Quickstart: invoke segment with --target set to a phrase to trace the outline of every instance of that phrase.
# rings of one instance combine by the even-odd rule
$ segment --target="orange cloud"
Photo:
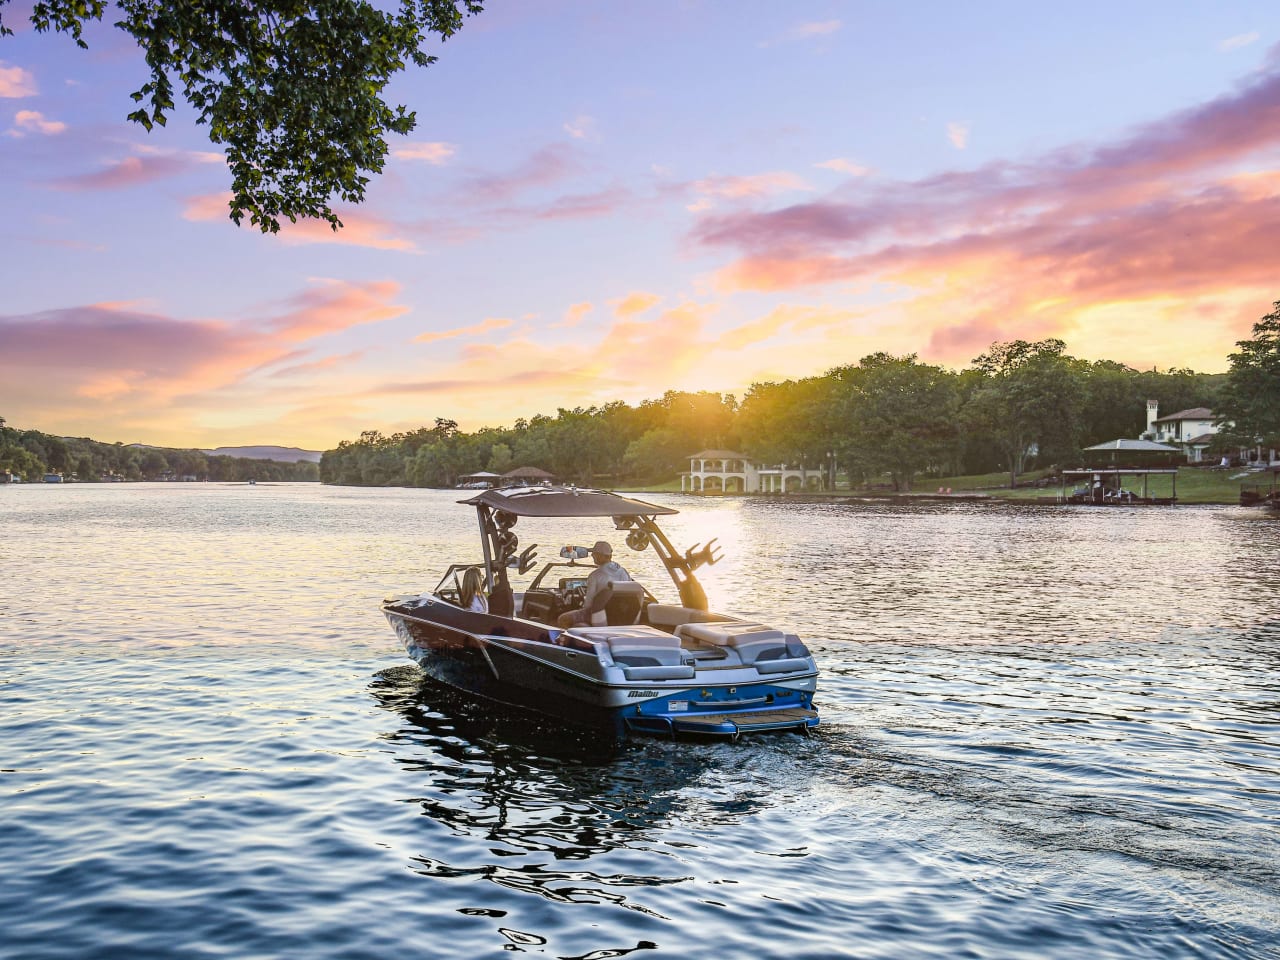
[[[563,318],[559,323],[551,324],[552,328],[565,328],[577,326],[594,308],[591,302],[581,302],[572,305],[566,310]]]
[[[778,291],[849,283],[890,282],[900,287],[899,311],[930,339],[931,358],[966,362],[993,340],[1032,335],[1062,335],[1069,343],[1083,316],[1116,316],[1115,304],[1134,304],[1134,317],[1169,317],[1141,305],[1172,296],[1181,298],[1189,313],[1208,308],[1232,320],[1217,329],[1218,369],[1275,282],[1274,251],[1280,248],[1280,170],[1274,163],[1280,144],[1280,61],[1230,94],[1141,128],[1123,139],[1090,148],[1061,149],[1024,163],[1000,163],[908,183],[857,181],[824,199],[762,211],[753,210],[703,217],[691,234],[704,248],[737,250],[738,256],[714,276],[718,290]],[[1169,343],[1162,362],[1177,360],[1178,347]]]
[[[422,334],[414,338],[413,343],[427,343],[436,342],[441,340],[482,335],[497,330],[509,328],[513,325],[513,320],[506,318],[488,318],[476,324],[444,331],[433,331]]]
[[[6,415],[16,419],[37,413],[42,428],[112,438],[143,430],[157,438],[161,429],[194,439],[206,417],[247,404],[227,404],[228,394],[252,394],[259,409],[279,394],[260,390],[254,382],[258,372],[303,356],[312,340],[354,326],[403,314],[404,308],[391,303],[399,288],[391,283],[356,284],[322,280],[257,320],[182,320],[134,308],[92,305],[25,315],[0,316],[0,387],[5,391]],[[102,422],[91,428],[88,423],[100,415]]]
[[[634,292],[614,303],[614,309],[615,315],[621,318],[628,318],[648,310],[660,302],[662,298],[654,294],[642,292]]]
[[[277,237],[287,245],[315,244],[338,244],[364,247],[374,249],[410,252],[417,251],[417,246],[413,241],[394,234],[400,228],[394,223],[368,214],[355,212],[349,209],[336,210],[343,225],[335,231],[327,222],[320,220],[300,220],[295,223],[283,222]]]

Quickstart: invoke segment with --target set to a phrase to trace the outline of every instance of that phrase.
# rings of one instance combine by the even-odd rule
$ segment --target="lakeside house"
[[[743,453],[730,450],[708,449],[690,455],[690,470],[681,474],[681,492],[712,494],[735,493],[788,493],[821,491],[826,489],[826,475],[824,470],[783,465],[765,465]]]
[[[1147,400],[1147,428],[1142,438],[1178,447],[1184,454],[1188,463],[1199,464],[1215,458],[1206,456],[1207,451],[1214,445],[1220,425],[1213,411],[1204,407],[1189,408],[1163,417],[1158,416],[1158,401]],[[1242,465],[1265,466],[1277,463],[1277,450],[1258,447],[1239,449],[1236,457]]]
[[[1213,412],[1208,408],[1202,407],[1190,408],[1162,417],[1158,416],[1158,401],[1147,400],[1147,429],[1143,436],[1157,443],[1175,446],[1182,450],[1189,464],[1204,462],[1206,452],[1213,443],[1219,428]]]

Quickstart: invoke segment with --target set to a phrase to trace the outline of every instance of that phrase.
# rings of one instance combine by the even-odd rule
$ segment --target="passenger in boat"
[[[474,566],[466,570],[463,576],[460,587],[460,605],[468,611],[485,613],[489,612],[488,601],[484,592],[484,588],[480,570]]]
[[[597,566],[588,577],[583,605],[577,609],[561,614],[558,619],[558,625],[563,628],[588,624],[591,616],[592,603],[596,596],[612,582],[628,582],[633,579],[624,568],[612,559],[612,546],[607,542],[602,540],[596,542],[591,551],[592,558]]]

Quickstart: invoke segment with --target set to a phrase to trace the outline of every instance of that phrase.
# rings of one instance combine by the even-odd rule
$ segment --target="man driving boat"
[[[581,607],[561,614],[558,619],[558,626],[562,628],[587,625],[590,623],[593,600],[613,582],[628,582],[633,579],[624,568],[612,559],[612,547],[607,541],[599,540],[592,548],[591,555],[596,567],[587,578],[585,597]]]

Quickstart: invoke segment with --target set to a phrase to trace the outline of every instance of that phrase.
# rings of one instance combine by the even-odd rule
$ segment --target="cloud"
[[[1252,44],[1258,40],[1261,35],[1256,31],[1233,36],[1222,41],[1217,45],[1220,51],[1226,52],[1241,48]]]
[[[781,193],[797,191],[807,191],[812,189],[808,183],[794,174],[783,170],[743,176],[712,176],[692,183],[692,189],[703,196],[730,199],[759,198]]]
[[[47,182],[56,189],[75,192],[126,189],[145,185],[186,172],[191,166],[189,159],[179,156],[131,156],[109,164],[94,172],[81,175],[59,178]]]
[[[463,182],[464,194],[471,202],[493,204],[504,203],[526,191],[548,186],[564,180],[580,170],[580,162],[572,147],[562,144],[556,144],[540,148],[515,167],[503,173],[475,174]]]
[[[0,61],[0,98],[22,98],[36,95],[38,90],[34,76],[28,71],[20,67],[7,65],[4,61]]]
[[[964,150],[967,145],[969,134],[969,128],[957,122],[950,122],[947,126],[947,136],[951,143],[959,150]]]
[[[871,171],[866,167],[844,158],[835,158],[830,160],[814,164],[817,168],[823,168],[859,177],[868,175]]]
[[[394,149],[390,152],[394,158],[405,160],[419,160],[438,166],[447,163],[456,153],[456,147],[452,144],[441,142],[423,142],[409,144]]]
[[[412,340],[416,343],[430,343],[448,339],[478,336],[494,331],[509,328],[514,324],[510,318],[488,318],[480,322],[469,326],[456,328],[444,331],[432,331],[419,335]]]
[[[183,158],[194,163],[211,164],[221,164],[225,162],[226,158],[224,153],[215,151],[191,151],[162,147],[151,144],[133,144],[132,149],[136,154],[148,156],[175,157]]]
[[[47,120],[40,112],[27,110],[23,110],[16,113],[13,128],[7,132],[9,136],[21,137],[30,132],[48,136],[64,133],[68,126],[63,122]]]
[[[569,328],[577,326],[594,308],[591,302],[580,302],[572,305],[567,309],[561,321],[551,325],[551,328]]]
[[[327,372],[360,359],[366,355],[367,351],[360,350],[342,354],[332,355],[310,362],[295,364],[273,370],[269,375],[272,379],[285,379],[320,372]],[[298,351],[297,355],[304,355],[306,351]]]
[[[587,139],[593,136],[595,122],[594,118],[588,115],[578,115],[572,120],[565,123],[562,128],[574,139]]]
[[[288,395],[264,388],[270,374],[255,383],[260,371],[305,357],[317,338],[403,314],[406,309],[391,302],[400,289],[394,283],[353,283],[318,279],[308,288],[267,309],[260,317],[240,320],[214,319],[185,320],[129,305],[92,304],[21,315],[0,316],[0,385],[11,417],[39,416],[43,429],[85,431],[90,420],[97,425],[90,432],[101,437],[128,435],[132,430],[154,430],[162,422],[181,435],[192,437],[204,412],[219,413],[245,404],[227,401],[230,395],[252,395],[257,410]]]
[[[739,254],[714,277],[718,290],[779,291],[835,285],[888,283],[897,291],[891,309],[929,339],[934,358],[965,362],[996,338],[1069,334],[1086,326],[1081,317],[1116,317],[1119,304],[1133,304],[1135,318],[1156,313],[1143,305],[1162,297],[1182,298],[1190,310],[1224,303],[1219,360],[1248,328],[1247,318],[1274,283],[1274,252],[1280,245],[1280,64],[1275,72],[1254,77],[1232,92],[1099,145],[1061,148],[1024,162],[1001,162],[913,181],[856,181],[821,199],[767,210],[746,210],[703,217],[691,231],[692,240],[709,249],[730,249]],[[1166,341],[1165,364],[1178,352]]]
[[[417,251],[417,246],[412,240],[395,234],[401,227],[390,221],[348,208],[336,210],[342,224],[341,228],[335,230],[324,220],[300,220],[295,223],[282,223],[280,231],[276,236],[286,245],[321,244],[336,244],[363,247],[373,249],[407,252]]]
[[[650,309],[662,301],[662,297],[654,294],[642,292],[632,292],[620,300],[614,302],[614,315],[621,318],[629,318]]]
[[[841,20],[833,20],[806,22],[793,27],[790,32],[791,36],[798,39],[804,39],[823,36],[827,36],[839,31],[843,25]]]
[[[343,225],[338,231],[333,230],[327,222],[319,220],[301,220],[296,223],[283,222],[279,233],[273,236],[282,243],[292,246],[307,244],[336,244],[414,253],[418,248],[412,240],[395,234],[403,228],[393,222],[347,208],[340,208],[337,212]],[[221,221],[230,222],[230,203],[233,197],[230,192],[190,196],[184,203],[182,218],[194,222]]]

